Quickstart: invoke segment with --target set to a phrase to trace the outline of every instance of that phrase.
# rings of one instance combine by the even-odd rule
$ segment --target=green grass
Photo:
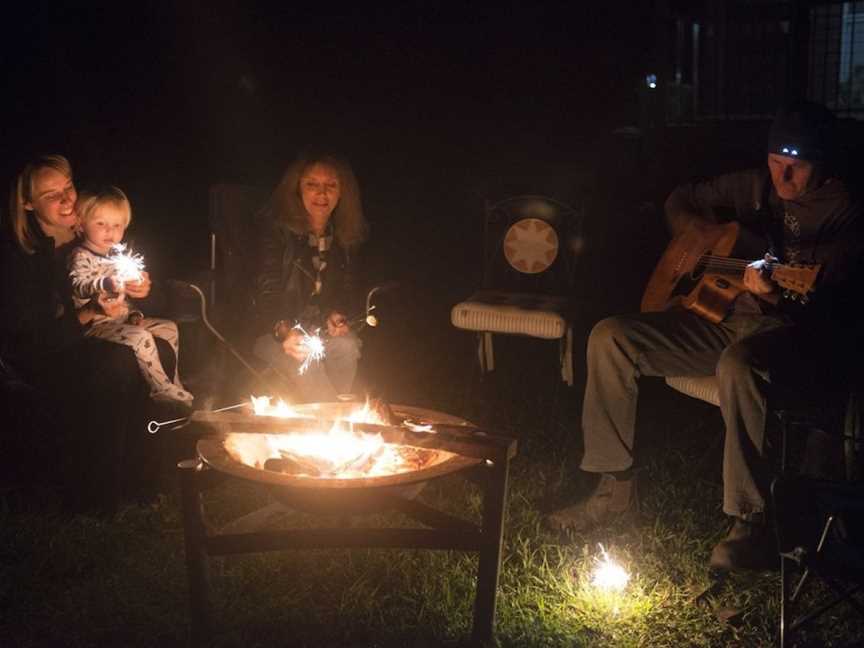
[[[684,464],[652,465],[646,472],[653,485],[646,499],[645,525],[620,524],[566,541],[543,530],[536,504],[556,474],[540,458],[521,456],[514,464],[498,603],[497,636],[502,646],[754,646],[771,644],[776,616],[776,576],[764,575],[738,578],[702,606],[692,603],[692,595],[707,584],[704,565],[711,544],[722,531],[708,505],[668,510],[668,500],[699,503],[714,486],[688,480],[671,480]],[[2,645],[183,645],[186,600],[181,523],[176,498],[172,493],[149,508],[129,507],[112,520],[8,513],[2,521]],[[397,550],[305,551],[245,555],[212,561],[218,645],[272,645],[272,638],[308,646],[419,645],[459,645],[470,632],[476,559],[463,553]],[[632,572],[632,580],[622,594],[603,594],[589,583],[600,541]],[[465,496],[463,481],[453,478],[430,485],[420,497],[428,503],[476,518],[480,495],[472,490]],[[253,509],[264,501],[252,486],[219,487],[207,497],[207,505],[225,520],[245,508]],[[742,608],[744,614],[738,626],[719,623],[713,612],[722,607]],[[321,522],[306,514],[290,513],[278,522],[295,527]],[[377,513],[368,523],[402,524],[399,517]]]
[[[705,567],[711,546],[723,535],[726,525],[719,506],[719,419],[716,412],[661,389],[646,389],[646,404],[640,414],[646,468],[641,475],[643,510],[638,520],[624,520],[584,535],[562,537],[542,529],[542,512],[585,491],[573,464],[578,451],[574,392],[549,390],[535,400],[499,397],[525,388],[499,379],[473,393],[469,408],[461,391],[432,375],[422,388],[432,395],[424,404],[461,414],[460,405],[485,426],[519,437],[520,450],[512,466],[496,627],[497,642],[503,647],[646,646],[770,646],[775,639],[778,575],[760,574],[736,577],[698,604],[693,597],[708,585]],[[187,603],[182,525],[176,488],[170,486],[153,506],[124,508],[113,520],[61,516],[48,504],[26,512],[11,498],[0,517],[0,646],[180,646],[186,643]],[[477,559],[471,554],[443,551],[309,549],[211,560],[217,646],[461,646],[470,634]],[[214,521],[221,524],[268,503],[268,494],[254,486],[231,481],[206,494],[206,503]],[[476,521],[482,500],[476,487],[456,476],[430,483],[419,498],[428,504]],[[600,593],[589,581],[598,557],[600,542],[632,573],[631,581],[621,594]],[[861,629],[839,609],[820,626],[825,633],[804,635],[799,645],[852,645]],[[302,527],[335,522],[295,511],[278,515],[273,524]],[[408,522],[397,514],[374,514],[357,523],[397,526]],[[740,611],[730,624],[717,619],[725,608]]]

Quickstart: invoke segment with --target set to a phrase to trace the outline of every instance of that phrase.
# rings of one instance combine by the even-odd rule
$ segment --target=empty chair
[[[266,191],[258,187],[240,184],[218,184],[210,187],[209,225],[211,238],[210,263],[214,278],[214,282],[210,297],[222,316],[227,318],[232,325],[238,324],[237,320],[250,315],[252,287],[251,278],[255,268],[255,217],[267,199]],[[246,328],[241,324],[240,329]]]
[[[478,358],[482,372],[494,370],[493,335],[518,335],[558,341],[561,377],[569,385],[573,385],[573,320],[575,308],[574,298],[577,260],[583,248],[582,213],[570,206],[548,197],[536,195],[521,195],[486,204],[484,212],[483,260],[483,279],[481,288],[451,309],[451,322],[455,327],[477,333],[478,339]]]

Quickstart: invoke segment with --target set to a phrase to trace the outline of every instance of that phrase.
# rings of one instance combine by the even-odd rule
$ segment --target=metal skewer
[[[150,434],[155,434],[164,426],[179,424],[173,429],[177,429],[188,423],[191,417],[191,413],[189,416],[159,422],[159,421],[152,420],[147,424],[147,429]],[[250,403],[244,401],[243,402],[209,411],[216,412],[221,412],[239,408],[247,405]]]
[[[197,294],[200,304],[201,319],[203,324],[254,377],[258,380],[260,384],[270,392],[275,394],[280,392],[279,388],[268,380],[261,372],[254,368],[218,330],[213,326],[208,317],[207,312],[207,299],[203,291],[195,284],[190,282],[177,280],[169,280],[169,283],[192,291]],[[283,380],[288,380],[285,376],[275,368],[271,367],[272,371]]]

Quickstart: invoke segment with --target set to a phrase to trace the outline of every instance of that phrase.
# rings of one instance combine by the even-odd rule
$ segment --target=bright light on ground
[[[629,581],[630,577],[629,573],[620,565],[612,559],[601,543],[599,546],[602,554],[602,559],[598,559],[598,564],[592,576],[592,585],[603,590],[620,592],[624,589]]]

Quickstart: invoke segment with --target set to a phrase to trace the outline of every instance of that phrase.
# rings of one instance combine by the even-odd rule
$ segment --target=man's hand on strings
[[[755,261],[747,265],[744,275],[743,282],[746,290],[753,294],[760,296],[765,296],[775,293],[778,289],[777,285],[769,278],[770,274],[770,263],[776,259],[765,258]]]

